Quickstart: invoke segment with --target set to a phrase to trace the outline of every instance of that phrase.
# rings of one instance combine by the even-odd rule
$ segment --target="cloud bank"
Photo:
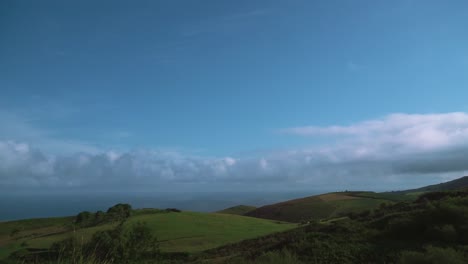
[[[459,112],[442,114],[392,114],[379,119],[365,121],[345,126],[340,125],[324,127],[312,126],[288,128],[282,130],[283,134],[308,137],[331,137],[334,144],[317,147],[308,147],[272,152],[255,157],[205,157],[186,154],[175,151],[149,150],[116,151],[98,150],[86,151],[86,149],[71,153],[54,153],[45,148],[37,147],[28,142],[9,139],[0,140],[0,189],[29,188],[94,188],[98,189],[135,188],[170,188],[179,184],[190,184],[194,186],[248,186],[253,185],[266,187],[271,186],[282,188],[295,185],[305,188],[346,188],[346,186],[371,187],[396,186],[407,187],[403,184],[421,185],[463,176],[468,169],[468,114]]]

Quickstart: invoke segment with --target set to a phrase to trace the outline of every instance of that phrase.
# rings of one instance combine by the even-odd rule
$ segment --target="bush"
[[[92,213],[87,211],[82,211],[84,212],[80,212],[75,218],[75,224],[79,226],[80,227],[84,227],[92,225],[94,221],[94,217]]]
[[[404,264],[438,264],[442,263],[453,264],[460,264],[467,263],[467,259],[464,258],[463,254],[451,248],[440,248],[430,246],[426,248],[426,252],[404,251],[401,255],[399,263]]]
[[[231,259],[225,263],[234,264],[246,264],[244,263],[253,264],[303,264],[296,255],[286,250],[280,251],[271,251],[264,253],[258,257],[253,260],[249,260],[245,258],[240,257]]]
[[[97,211],[94,215],[94,224],[97,225],[102,223],[105,222],[106,214],[102,211]]]
[[[122,224],[118,225],[115,229],[106,231],[100,231],[94,234],[90,242],[85,245],[85,251],[101,260],[118,260],[125,264],[131,261],[141,260],[146,257],[156,257],[159,252],[159,245],[157,239],[152,233],[150,228],[144,223],[139,222],[128,227],[126,227]]]
[[[94,234],[89,242],[83,244],[80,240],[75,237],[71,237],[60,242],[53,244],[50,251],[58,256],[59,263],[74,263],[78,261],[80,263],[87,263],[88,261],[102,263],[129,263],[136,262],[140,263],[142,260],[151,258],[153,262],[159,259],[159,244],[156,238],[152,233],[150,228],[144,223],[140,222],[130,225],[124,225],[122,221],[116,228],[111,230],[99,231]]]
[[[174,208],[168,208],[164,210],[167,212],[181,212],[181,210]]]
[[[127,204],[123,204],[119,203],[120,204],[117,204],[107,210],[107,214],[110,219],[116,221],[123,221],[131,216],[132,209],[131,205]]]

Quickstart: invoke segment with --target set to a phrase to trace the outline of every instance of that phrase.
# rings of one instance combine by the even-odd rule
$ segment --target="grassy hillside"
[[[204,263],[296,263],[401,263],[468,263],[468,197],[468,191],[448,191],[423,194],[419,199],[409,202],[400,202],[381,207],[367,214],[349,215],[340,221],[321,223],[312,223],[293,230],[269,235],[228,245],[204,252],[199,258]]]
[[[468,188],[468,175],[461,178],[447,182],[404,191],[375,193],[376,192],[348,192],[330,193],[316,196],[312,196],[278,203],[261,207],[247,213],[244,215],[261,218],[293,222],[297,222],[313,220],[320,220],[338,217],[350,213],[357,213],[366,210],[371,210],[377,208],[383,203],[389,203],[409,201],[414,201],[421,195],[428,192],[459,190]]]
[[[232,207],[216,212],[219,213],[227,214],[240,215],[244,215],[247,213],[256,209],[256,207],[252,206],[243,205],[240,205]]]
[[[56,217],[52,218],[47,218],[31,219],[12,221],[4,222],[0,222],[0,259],[7,257],[12,252],[20,249],[23,242],[32,240],[33,238],[43,237],[54,234],[58,234],[67,230],[68,230],[73,219],[73,217]]]
[[[139,213],[129,218],[126,225],[138,222],[145,222],[155,234],[160,242],[160,247],[163,252],[196,252],[243,240],[290,229],[297,225],[236,215],[212,213],[180,212],[161,212],[146,214]],[[35,220],[25,220],[0,223],[0,257],[5,258],[12,252],[24,248],[46,249],[54,243],[72,236],[72,234],[77,237],[79,241],[88,241],[96,231],[111,229],[117,225],[110,223],[87,228],[78,229],[74,231],[70,228],[66,229],[64,225],[71,224],[71,218],[62,218],[60,219],[51,219],[50,224],[45,220],[40,220],[41,225],[34,225]],[[11,238],[10,234],[13,226],[23,230]]]
[[[352,212],[356,212],[376,208],[383,203],[391,203],[396,200],[401,199],[400,195],[389,196],[370,192],[342,192],[338,193],[331,193],[291,200],[275,204],[264,206],[247,213],[248,216],[292,222],[298,222],[312,220],[318,220],[336,217]]]

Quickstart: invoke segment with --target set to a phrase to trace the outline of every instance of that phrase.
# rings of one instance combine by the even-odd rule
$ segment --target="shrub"
[[[92,213],[87,211],[82,211],[84,212],[80,212],[75,218],[75,224],[76,224],[80,227],[85,227],[90,225],[93,224],[94,218],[93,214]]]
[[[131,205],[127,204],[123,204],[119,203],[120,204],[117,204],[107,210],[107,214],[110,219],[116,221],[123,221],[129,217],[131,216],[132,209]]]
[[[146,257],[156,257],[159,252],[159,245],[157,239],[152,233],[149,227],[144,223],[139,222],[128,227],[124,227],[124,224],[119,224],[115,229],[106,231],[100,231],[94,234],[90,242],[85,245],[85,249],[88,254],[94,254],[98,259],[105,260],[118,260],[123,263],[127,263],[131,261],[140,260]]]
[[[463,254],[451,248],[442,248],[430,246],[426,248],[426,252],[404,251],[401,255],[399,263],[404,264],[437,264],[441,263],[460,264],[467,263],[467,259],[464,258]]]
[[[168,208],[164,210],[167,212],[181,212],[181,210],[174,208]]]

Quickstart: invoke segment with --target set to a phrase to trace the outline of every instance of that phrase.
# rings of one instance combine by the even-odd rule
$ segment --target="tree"
[[[118,260],[123,263],[128,263],[132,261],[137,261],[147,257],[155,258],[159,252],[159,244],[156,237],[152,233],[150,228],[144,223],[139,222],[127,227],[122,223],[112,230],[100,231],[94,234],[90,242],[85,245],[87,254],[95,256],[101,260]]]
[[[97,211],[94,215],[94,224],[98,225],[99,224],[105,221],[106,214],[102,211]]]
[[[92,218],[94,218],[92,213],[87,211],[82,211],[84,212],[80,212],[75,218],[75,224],[77,224],[79,226],[84,227],[89,225],[92,224],[92,223],[94,219]]]
[[[129,217],[131,216],[132,208],[131,206],[132,205],[119,203],[109,208],[107,211],[108,216],[112,219],[111,220],[123,221]]]

